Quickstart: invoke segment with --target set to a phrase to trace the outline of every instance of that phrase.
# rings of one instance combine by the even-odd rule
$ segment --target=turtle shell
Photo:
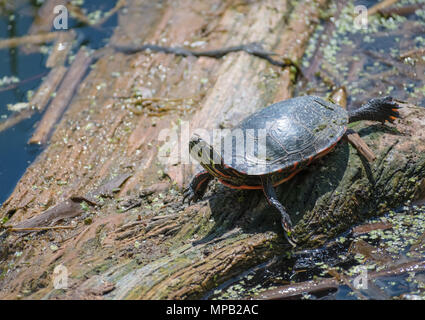
[[[345,133],[348,120],[348,113],[342,107],[315,96],[303,96],[290,99],[273,104],[256,112],[244,120],[232,130],[232,134],[225,137],[222,146],[231,145],[232,156],[223,154],[224,164],[240,172],[250,175],[262,175],[297,167],[298,163],[310,160],[327,151],[339,141]],[[227,150],[223,147],[222,154]],[[243,135],[244,140],[240,139]]]

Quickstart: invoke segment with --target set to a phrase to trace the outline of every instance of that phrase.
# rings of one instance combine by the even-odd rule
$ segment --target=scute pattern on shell
[[[333,145],[341,139],[345,132],[348,121],[348,114],[346,110],[339,106],[315,96],[302,96],[278,102],[256,112],[241,122],[232,132],[242,132],[244,145],[231,134],[223,139],[233,139],[232,150],[232,161],[228,161],[229,157],[224,157],[225,164],[241,172],[251,175],[262,175],[291,168],[295,163],[300,162],[315,156]]]

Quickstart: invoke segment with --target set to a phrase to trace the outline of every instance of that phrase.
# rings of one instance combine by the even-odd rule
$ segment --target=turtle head
[[[214,149],[211,145],[210,145],[198,135],[194,134],[191,138],[189,142],[189,151],[191,156],[200,163],[202,167],[203,167],[208,171],[212,173],[217,166],[222,166],[222,157]]]

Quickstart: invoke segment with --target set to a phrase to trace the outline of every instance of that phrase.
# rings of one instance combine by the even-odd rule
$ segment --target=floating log
[[[42,112],[46,106],[52,95],[61,81],[67,69],[67,68],[63,66],[59,66],[52,69],[46,78],[37,90],[34,95],[31,99],[29,103],[30,108],[23,110],[20,112],[13,114],[3,122],[0,122],[0,132],[14,126],[22,121],[31,117],[36,112]]]
[[[63,66],[58,66],[51,70],[46,78],[37,90],[34,95],[31,99],[29,103],[32,107],[36,108],[41,113],[45,108],[49,100],[62,80],[67,70],[67,68]]]
[[[370,8],[368,10],[368,15],[373,15],[379,12],[379,11],[389,7],[398,2],[400,0],[384,0],[374,5]]]
[[[52,51],[49,56],[46,62],[46,67],[51,68],[62,65],[64,65],[66,59],[72,47],[73,41],[75,40],[76,34],[75,30],[71,30],[67,32],[61,32],[55,41]]]
[[[300,296],[304,293],[314,293],[327,291],[338,288],[340,281],[335,278],[327,278],[325,279],[310,281],[280,287],[263,292],[252,298],[259,300],[280,300],[289,299]],[[419,261],[417,262],[409,262],[394,266],[382,271],[368,272],[368,282],[373,283],[374,280],[382,277],[403,275],[412,272],[425,272],[425,261]],[[351,282],[355,279],[349,279]]]
[[[410,50],[401,54],[400,55],[400,59],[404,59],[408,57],[420,56],[425,54],[425,48],[417,48]]]
[[[35,132],[28,142],[29,143],[41,144],[46,142],[49,134],[56,123],[68,105],[75,91],[82,79],[92,61],[92,57],[88,54],[87,50],[83,47],[78,52],[74,61],[65,76],[53,100],[50,104],[45,114],[41,120]]]
[[[17,47],[22,45],[37,44],[41,44],[53,41],[58,37],[61,32],[51,32],[49,33],[31,35],[13,38],[4,39],[0,39],[0,49]]]
[[[381,15],[386,16],[396,15],[405,16],[415,13],[415,11],[420,9],[424,7],[425,5],[424,3],[416,3],[418,4],[404,5],[406,6],[396,7],[389,7],[381,9],[378,11]]]
[[[80,7],[76,6],[75,6],[71,3],[67,4],[67,7],[74,18],[85,24],[93,26],[100,26],[105,23],[108,19],[126,5],[126,0],[118,0],[113,8],[109,10],[110,11],[104,13],[104,16],[96,21],[94,21],[88,18],[82,11]]]
[[[5,120],[1,122],[0,123],[0,132],[4,131],[14,126],[24,120],[29,118],[34,114],[34,110],[32,109],[25,109],[18,113],[14,114],[10,116]]]

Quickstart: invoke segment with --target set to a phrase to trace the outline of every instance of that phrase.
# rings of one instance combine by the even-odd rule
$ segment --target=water
[[[41,83],[43,78],[49,70],[45,65],[48,55],[40,53],[25,54],[20,48],[0,49],[0,80],[4,77],[19,79],[18,83],[0,85],[0,121],[6,120],[12,113],[7,107],[8,103],[12,105],[21,102],[28,102],[27,95],[30,90],[35,91]],[[30,145],[26,143],[32,135],[36,126],[42,115],[36,113],[34,116],[0,133],[0,205],[6,200],[27,168],[43,150],[43,146]],[[38,8],[37,1],[8,1],[10,5],[0,4],[0,39],[26,35],[33,21]],[[111,17],[100,27],[88,27],[70,16],[68,22],[69,27],[77,31],[77,42],[73,49],[72,55],[80,45],[85,45],[93,49],[97,49],[105,44],[105,40],[110,37],[117,22],[116,14]],[[86,2],[80,7],[90,12],[94,12],[98,10],[105,12],[111,9],[117,1],[91,0]],[[44,46],[49,47],[53,43],[48,43]]]
[[[354,108],[374,96],[390,95],[404,101],[420,106],[425,106],[425,89],[423,81],[424,67],[424,57],[415,57],[416,62],[411,58],[403,59],[399,56],[410,50],[424,47],[425,43],[425,7],[405,16],[383,17],[375,15],[368,18],[367,29],[357,29],[353,27],[353,16],[356,5],[364,5],[370,7],[378,1],[348,1],[345,6],[338,7],[337,2],[332,2],[330,11],[332,15],[336,17],[336,23],[329,27],[329,21],[324,22],[318,27],[307,48],[302,64],[303,70],[309,74],[309,79],[298,84],[296,95],[313,94],[324,96],[328,95],[331,87],[346,86],[348,98],[348,109]],[[397,5],[412,5],[425,2],[422,0],[404,0]],[[323,57],[317,65],[313,63],[315,52]],[[321,48],[316,52],[316,47]]]

